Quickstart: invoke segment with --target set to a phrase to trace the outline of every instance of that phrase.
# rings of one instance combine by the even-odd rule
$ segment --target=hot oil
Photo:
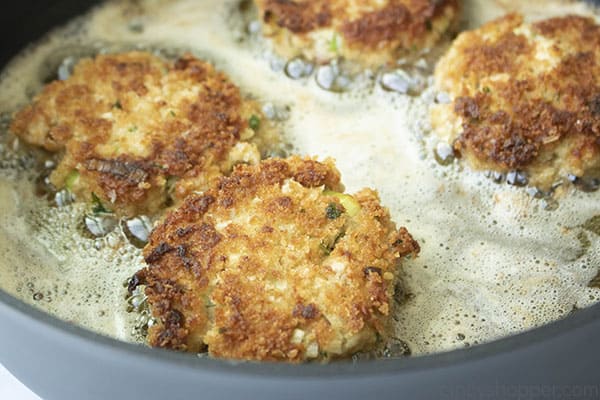
[[[533,197],[525,188],[496,184],[482,174],[469,172],[429,135],[428,108],[438,95],[428,88],[431,77],[411,64],[387,71],[368,71],[360,74],[346,90],[324,90],[317,80],[318,66],[295,65],[292,78],[286,60],[277,60],[252,26],[257,25],[251,9],[240,9],[235,1],[151,0],[134,3],[110,2],[53,34],[15,60],[3,74],[0,84],[0,112],[11,112],[27,102],[30,96],[39,90],[50,71],[61,66],[68,72],[70,62],[67,57],[134,47],[190,50],[212,61],[243,89],[261,101],[280,121],[293,153],[335,158],[349,193],[366,186],[376,188],[399,226],[406,226],[420,243],[423,251],[417,259],[404,261],[400,295],[395,315],[395,342],[379,356],[432,353],[477,344],[548,323],[600,300],[597,278],[600,255],[600,234],[591,228],[600,212],[600,193],[587,193],[564,188],[556,207],[545,207],[544,198]],[[77,202],[58,207],[44,198],[34,196],[35,164],[6,147],[0,153],[0,234],[0,286],[12,294],[55,315],[104,334],[130,341],[140,340],[139,314],[128,312],[128,305],[143,298],[127,299],[128,293],[122,285],[142,265],[140,243],[131,244],[131,230],[146,224],[118,222],[108,234],[97,237],[82,234],[81,227],[88,209]],[[485,0],[467,0],[465,5],[464,28],[474,27],[517,6]],[[531,18],[573,12],[590,12],[584,4],[534,1],[522,6]],[[417,71],[422,80],[415,90],[408,78]],[[74,55],[60,52],[68,48],[79,49]],[[3,143],[9,140],[3,128]]]

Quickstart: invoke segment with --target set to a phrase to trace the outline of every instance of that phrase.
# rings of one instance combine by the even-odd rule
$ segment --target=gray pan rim
[[[151,348],[138,344],[130,343],[107,337],[67,322],[42,311],[20,300],[0,289],[0,302],[17,312],[30,323],[39,325],[45,329],[50,329],[73,340],[74,345],[78,340],[137,359],[141,361],[146,360],[188,369],[195,369],[199,372],[225,372],[240,377],[268,377],[272,379],[309,378],[324,380],[336,377],[345,378],[393,375],[466,364],[512,352],[516,352],[560,336],[566,336],[575,329],[585,327],[600,319],[600,304],[579,310],[564,318],[534,329],[471,347],[442,353],[404,358],[372,360],[356,363],[349,361],[338,361],[327,364],[310,363],[300,364],[231,361],[211,358],[201,358],[191,354]]]

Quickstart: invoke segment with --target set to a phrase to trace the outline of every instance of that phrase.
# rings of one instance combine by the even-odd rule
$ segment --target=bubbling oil
[[[404,261],[397,301],[394,340],[376,356],[418,355],[471,346],[545,324],[600,301],[598,270],[600,255],[600,194],[561,188],[555,204],[546,196],[518,186],[498,185],[481,173],[473,173],[459,164],[452,153],[429,134],[429,105],[449,100],[431,90],[431,71],[435,58],[378,71],[348,72],[342,64],[318,77],[320,67],[303,60],[278,60],[258,33],[256,15],[247,2],[207,0],[147,0],[132,2],[108,2],[53,33],[15,58],[0,76],[0,240],[0,288],[23,300],[70,322],[125,341],[143,341],[144,327],[153,322],[145,309],[143,293],[131,293],[123,285],[143,264],[140,248],[153,221],[143,218],[115,222],[107,228],[90,218],[89,209],[63,193],[53,193],[50,199],[34,195],[44,165],[7,132],[10,113],[27,103],[50,77],[66,78],[78,57],[138,47],[172,58],[186,49],[214,63],[246,92],[254,95],[264,106],[265,113],[282,125],[289,152],[335,158],[349,193],[364,187],[376,188],[398,225],[407,227],[423,247],[419,258]],[[463,28],[471,28],[520,6],[530,19],[573,12],[587,14],[595,12],[583,4],[556,0],[519,3],[487,0],[466,0]],[[83,234],[86,219],[98,235]],[[356,360],[373,356],[358,354]],[[52,159],[45,170],[53,168]]]

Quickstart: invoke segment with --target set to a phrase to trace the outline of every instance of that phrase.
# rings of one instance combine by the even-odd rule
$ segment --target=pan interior
[[[355,76],[350,89],[338,94],[321,88],[314,75],[296,80],[285,75],[285,63],[273,55],[255,32],[253,8],[240,7],[239,1],[196,0],[149,1],[106,3],[54,32],[13,60],[0,77],[0,255],[0,287],[18,298],[70,322],[125,341],[141,340],[135,328],[139,315],[127,311],[126,291],[122,284],[141,266],[140,250],[130,244],[120,225],[105,237],[93,238],[83,232],[85,207],[76,203],[57,208],[52,201],[35,194],[45,165],[6,132],[11,113],[30,99],[59,67],[66,68],[79,57],[134,48],[150,49],[169,56],[187,50],[213,62],[246,92],[255,95],[277,119],[290,153],[334,157],[350,193],[366,186],[378,189],[398,225],[406,225],[423,247],[421,257],[404,263],[401,294],[395,311],[395,336],[405,342],[413,354],[434,353],[477,344],[546,324],[599,301],[600,293],[594,282],[600,263],[600,193],[570,192],[555,200],[534,198],[526,189],[496,184],[482,174],[465,171],[456,164],[441,166],[432,154],[437,143],[428,133],[428,108],[436,95],[426,84],[436,56],[443,48],[423,56],[422,72],[426,87],[411,96],[384,89],[380,84],[382,71],[368,71]],[[555,1],[531,1],[521,5],[506,1],[466,0],[463,28],[470,28],[517,8],[530,19],[573,13],[596,15],[583,3]]]

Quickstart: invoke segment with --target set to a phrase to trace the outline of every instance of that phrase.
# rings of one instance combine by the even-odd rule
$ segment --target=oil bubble
[[[292,59],[288,61],[284,69],[285,72],[288,77],[295,80],[310,76],[313,72],[314,68],[313,64],[301,57],[297,57]]]

